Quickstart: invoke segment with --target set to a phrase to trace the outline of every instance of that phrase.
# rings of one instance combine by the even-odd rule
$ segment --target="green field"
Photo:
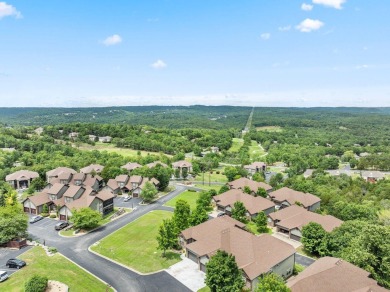
[[[209,187],[208,182],[205,182],[204,186],[202,183],[194,184],[195,187],[203,189],[208,191],[209,190],[213,189],[217,191],[218,192],[222,186],[223,185],[210,185]]]
[[[263,149],[264,148],[259,147],[258,143],[254,140],[251,141],[251,146],[249,146],[249,154],[252,161],[261,161],[262,157],[264,156],[265,152]]]
[[[233,138],[233,143],[231,147],[228,151],[229,152],[238,152],[241,146],[243,145],[244,141],[243,139],[239,138]]]
[[[224,171],[224,169],[218,169],[218,170],[220,173],[218,175],[214,169],[212,172],[213,173],[207,172],[205,172],[203,177],[203,175],[203,173],[201,173],[195,177],[195,181],[202,181],[203,183],[203,178],[204,178],[205,185],[206,184],[208,184],[210,180],[210,182],[219,182],[224,183],[228,182],[227,178],[226,176],[222,174]]]
[[[164,219],[172,218],[173,213],[165,211],[153,211],[141,217],[135,221],[118,230],[91,247],[92,250],[125,265],[142,273],[149,273],[165,269],[174,264],[180,261],[180,254],[172,252],[166,252],[166,257],[162,257],[162,251],[157,249],[158,244],[156,238],[158,233],[158,229]]]
[[[256,130],[259,131],[276,132],[281,132],[284,130],[279,126],[265,126],[261,127],[256,127]]]
[[[165,204],[166,206],[175,207],[176,202],[181,199],[187,201],[191,208],[191,210],[194,210],[196,207],[196,201],[199,197],[200,193],[198,192],[188,191],[186,191],[182,193],[174,198],[170,200]]]
[[[114,146],[114,145],[110,143],[106,143],[96,142],[95,146],[94,146],[87,144],[83,144],[79,147],[77,147],[81,150],[86,150],[90,151],[95,150],[102,151],[106,151],[110,153],[115,153],[124,156],[137,156],[139,151],[141,154],[141,156],[146,156],[149,154],[160,155],[160,153],[158,152],[154,152],[137,150],[125,148],[118,148]],[[171,157],[171,155],[165,154],[164,155]]]
[[[247,230],[256,235],[257,235],[261,234],[257,231],[257,227],[255,222],[251,221],[249,221],[246,225]],[[271,234],[272,234],[272,229],[270,228],[268,228],[268,233]]]
[[[7,291],[11,292],[21,291],[25,291],[24,286],[25,283],[31,276],[36,275],[47,276],[49,280],[55,280],[63,283],[69,286],[69,291],[106,291],[107,286],[98,279],[93,276],[74,264],[66,258],[59,254],[49,257],[41,247],[35,247],[18,257],[26,261],[27,265],[19,271],[11,275],[9,279],[4,282],[0,283],[0,291]]]

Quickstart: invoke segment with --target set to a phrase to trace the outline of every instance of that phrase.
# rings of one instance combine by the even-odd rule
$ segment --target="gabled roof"
[[[40,177],[38,176],[40,175],[36,172],[27,170],[20,170],[6,176],[6,181],[10,181],[17,180],[17,181],[24,180],[28,180],[36,178]]]
[[[87,174],[85,180],[83,181],[83,185],[86,186],[91,186],[89,187],[95,186],[93,185],[97,182],[95,181],[102,181],[103,179],[98,175],[92,176],[91,174]]]
[[[370,178],[381,179],[385,178],[385,177],[384,173],[383,173],[379,171],[362,171],[361,174],[362,177]]]
[[[126,164],[121,167],[129,171],[131,171],[137,168],[141,167],[143,166],[137,163],[134,163],[130,162]]]
[[[192,167],[192,164],[190,162],[183,160],[182,160],[172,163],[172,167],[174,168],[178,168],[187,167],[187,168]]]
[[[247,211],[252,215],[276,206],[274,203],[262,197],[255,197],[251,195],[245,193],[240,189],[232,189],[219,195],[213,197],[214,201],[219,205],[226,207],[228,206],[233,207],[235,202],[239,201],[243,203]]]
[[[309,193],[305,193],[293,190],[286,187],[281,188],[281,189],[271,192],[269,195],[272,199],[281,202],[286,201],[291,205],[295,204],[295,202],[299,202],[306,208],[311,206],[321,201],[318,197]]]
[[[42,192],[35,195],[31,196],[27,198],[22,202],[24,202],[27,200],[29,200],[37,207],[48,203],[51,202],[51,201],[48,194],[46,192]]]
[[[312,222],[320,224],[327,232],[331,232],[335,228],[340,226],[343,222],[343,221],[333,216],[329,215],[323,215],[311,212],[302,207],[295,205],[293,205],[278,211],[274,213],[269,214],[269,217],[273,220],[281,220],[275,225],[285,228],[289,230],[296,228],[302,230],[302,227]]]
[[[76,173],[78,174],[74,174],[73,177],[73,181],[77,180],[80,181],[84,181],[84,180],[86,176],[86,174],[84,173]]]
[[[113,190],[119,189],[119,187],[117,181],[116,181],[113,179],[109,179],[106,185],[107,186]]]
[[[68,172],[63,172],[59,174],[58,174],[57,178],[60,180],[65,180],[69,181],[72,177],[72,173]]]
[[[338,258],[328,257],[323,257],[316,261],[295,277],[292,278],[287,281],[287,285],[291,290],[293,292],[309,292],[313,291],[320,292],[337,292],[341,291],[350,292],[385,292],[390,290],[378,286],[374,279],[369,278],[369,273],[363,269],[359,268],[348,262]]]
[[[115,197],[112,193],[106,190],[103,190],[99,192],[96,194],[96,198],[97,197],[103,201],[103,202],[113,198]]]
[[[272,189],[272,186],[262,182],[257,182],[243,177],[228,183],[229,187],[235,189],[244,189],[246,185],[247,186],[254,192],[257,192],[258,188],[262,188],[268,191]]]
[[[63,196],[65,197],[69,197],[73,198],[79,191],[81,189],[83,189],[84,193],[85,192],[85,188],[81,186],[71,185],[70,185],[66,192],[65,192]]]
[[[74,209],[78,210],[79,209],[89,207],[92,203],[94,199],[96,199],[101,200],[101,199],[95,196],[84,194],[79,198],[69,203],[66,203],[63,207],[67,206],[66,207],[71,210]]]
[[[243,270],[248,277],[252,280],[263,274],[268,272],[274,267],[284,260],[291,256],[296,252],[293,246],[267,234],[256,236],[240,228],[230,222],[225,221],[228,216],[223,216],[205,222],[201,224],[183,231],[181,235],[191,235],[185,239],[192,238],[196,240],[185,247],[199,256],[206,256],[210,257],[215,254],[217,250],[223,250],[235,256],[238,267]]]
[[[115,179],[115,181],[120,182],[126,183],[128,181],[129,177],[129,176],[124,174],[122,175],[118,175]]]
[[[143,176],[136,175],[132,175],[134,176],[130,176],[129,183],[136,183],[140,184],[141,183],[143,178],[141,177]]]
[[[47,172],[46,171],[46,176],[49,177],[57,176],[64,172],[70,173],[73,174],[77,173],[74,169],[66,167],[59,167],[57,168],[56,168]]]
[[[168,167],[167,166],[166,164],[161,162],[162,161],[157,161],[150,163],[146,165],[148,168],[152,168],[158,166],[156,165],[160,165],[164,167]]]
[[[64,188],[68,189],[68,186],[60,183],[56,183],[54,184],[48,189],[46,189],[47,194],[52,194],[56,195]]]
[[[89,174],[94,171],[97,173],[100,173],[104,168],[104,166],[97,164],[92,164],[90,165],[80,169],[80,172]]]

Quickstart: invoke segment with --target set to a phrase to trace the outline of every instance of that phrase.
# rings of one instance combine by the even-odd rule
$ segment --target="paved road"
[[[79,237],[67,238],[60,237],[54,230],[54,225],[51,227],[51,219],[46,218],[41,221],[29,226],[29,233],[35,238],[39,238],[41,242],[45,240],[46,245],[56,247],[58,251],[93,274],[105,281],[118,291],[151,291],[167,291],[178,292],[190,290],[170,275],[164,271],[151,275],[143,276],[94,254],[88,251],[88,247],[94,243],[145,214],[155,209],[172,210],[172,208],[162,206],[165,202],[178,195],[186,189],[184,186],[177,186],[175,190],[159,200],[151,204],[143,206],[138,205],[136,210],[88,234]],[[121,202],[126,204],[129,202]]]
[[[311,265],[311,264],[315,262],[315,260],[313,259],[300,254],[296,253],[295,259],[296,263],[301,265],[305,267],[307,267]]]
[[[18,270],[16,269],[6,267],[6,263],[8,259],[17,257],[31,248],[31,246],[26,246],[19,250],[12,250],[5,248],[0,248],[0,270],[2,270],[7,271],[9,275],[10,275],[16,271]]]

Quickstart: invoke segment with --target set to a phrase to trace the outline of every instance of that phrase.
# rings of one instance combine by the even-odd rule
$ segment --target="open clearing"
[[[260,127],[256,127],[256,130],[259,131],[276,132],[281,132],[284,130],[279,126],[264,126]]]
[[[14,292],[19,291],[25,291],[24,286],[25,282],[32,276],[37,274],[43,276],[47,276],[49,280],[55,280],[63,283],[69,286],[69,291],[106,291],[106,285],[98,279],[86,272],[63,256],[59,254],[49,257],[41,247],[35,247],[20,256],[19,258],[24,260],[28,265],[19,271],[11,275],[9,279],[4,282],[0,283],[0,291],[10,291]]]
[[[159,155],[162,153],[157,152],[153,152],[147,151],[137,150],[126,148],[118,148],[114,146],[110,143],[106,143],[96,142],[96,145],[94,146],[87,144],[82,144],[78,149],[82,150],[86,150],[90,151],[95,150],[102,151],[106,151],[110,153],[115,153],[124,156],[138,156],[138,152],[140,152],[142,157],[143,156],[147,156],[149,154]],[[171,155],[165,154],[164,155],[171,157]]]
[[[180,261],[180,254],[167,251],[166,257],[162,257],[162,251],[157,249],[158,244],[156,238],[158,234],[158,229],[164,219],[170,219],[174,213],[165,211],[152,211],[141,217],[135,221],[118,230],[107,237],[101,240],[98,244],[91,247],[92,250],[123,264],[142,273],[150,273],[165,269],[174,264]]]
[[[244,141],[242,138],[233,138],[233,143],[231,147],[228,151],[229,152],[238,152],[241,146],[243,145]]]
[[[254,140],[251,141],[251,146],[249,146],[249,154],[252,161],[259,161],[261,157],[265,155],[265,152],[263,148],[259,146],[257,142]]]
[[[189,191],[187,190],[169,201],[164,205],[169,206],[174,208],[176,203],[178,200],[182,200],[187,201],[187,202],[190,206],[191,210],[194,210],[196,207],[196,202],[199,197],[200,193],[201,192]]]

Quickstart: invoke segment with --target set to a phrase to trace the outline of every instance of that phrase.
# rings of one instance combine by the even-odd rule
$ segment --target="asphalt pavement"
[[[311,264],[315,262],[315,259],[313,259],[309,257],[296,253],[295,257],[295,261],[296,263],[301,265],[305,267],[307,267],[311,265]]]
[[[16,271],[18,271],[18,269],[10,268],[6,267],[6,261],[7,263],[8,259],[15,258],[19,256],[23,253],[27,251],[32,247],[30,246],[26,246],[18,250],[13,250],[6,248],[0,248],[0,270],[7,271],[9,275],[10,275]]]

